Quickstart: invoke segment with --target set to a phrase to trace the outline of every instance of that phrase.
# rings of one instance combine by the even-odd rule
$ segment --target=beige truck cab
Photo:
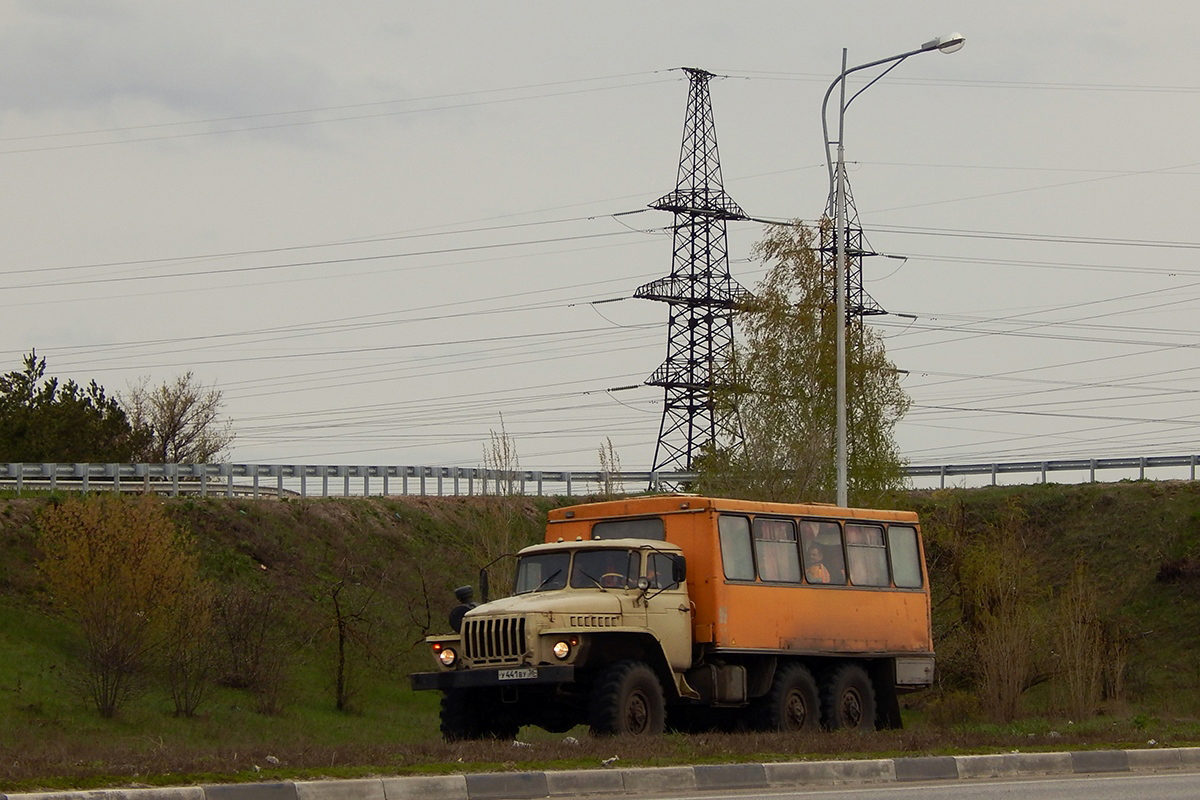
[[[532,724],[560,732],[584,723],[597,733],[650,733],[664,730],[666,697],[693,694],[681,677],[692,662],[691,609],[686,587],[686,563],[678,546],[661,541],[614,539],[547,543],[527,547],[517,554],[516,578],[511,596],[484,603],[466,612],[459,634],[428,637],[439,670],[411,676],[414,690],[442,690],[441,731],[449,739],[513,736],[521,725]]]

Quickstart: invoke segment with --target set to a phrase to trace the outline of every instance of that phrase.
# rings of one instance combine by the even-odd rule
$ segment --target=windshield
[[[569,553],[545,553],[519,558],[514,594],[519,594],[537,591],[561,589],[565,587],[570,557]]]
[[[638,554],[627,550],[590,550],[577,552],[571,575],[570,585],[574,588],[598,587],[603,588],[631,588],[636,585],[638,574]]]
[[[564,589],[568,584],[573,588],[635,588],[640,572],[639,568],[640,558],[638,553],[623,549],[580,550],[574,554],[574,565],[571,564],[571,554],[566,552],[544,553],[526,556],[519,559],[514,594]]]

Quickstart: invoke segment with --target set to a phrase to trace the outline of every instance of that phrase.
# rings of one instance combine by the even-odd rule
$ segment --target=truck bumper
[[[898,687],[905,688],[926,688],[932,685],[933,681],[935,664],[934,658],[932,654],[925,656],[895,657],[895,681]]]
[[[410,675],[412,690],[436,690],[447,691],[457,689],[495,687],[514,687],[571,683],[574,679],[574,665],[569,665],[510,668],[481,668],[440,672],[415,673]]]

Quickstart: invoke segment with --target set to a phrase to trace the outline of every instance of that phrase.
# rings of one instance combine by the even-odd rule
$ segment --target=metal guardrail
[[[267,498],[384,495],[439,495],[552,494],[572,497],[578,493],[625,493],[682,484],[694,479],[696,473],[629,471],[616,472],[545,470],[504,471],[477,467],[217,464],[56,464],[0,463],[0,490],[25,491],[84,491],[155,492],[159,494]],[[1088,482],[1095,482],[1099,470],[1138,470],[1138,479],[1145,480],[1147,468],[1188,468],[1189,479],[1195,481],[1200,455],[1108,458],[909,466],[905,471],[908,478],[937,478],[944,489],[947,477],[990,476],[992,486],[1001,475],[1034,474],[1045,484],[1050,473],[1073,472],[1086,473]]]
[[[906,470],[906,477],[939,477],[943,489],[947,477],[989,475],[992,485],[996,485],[998,476],[1003,474],[1034,473],[1040,475],[1040,483],[1046,483],[1050,472],[1087,472],[1089,482],[1096,482],[1096,471],[1119,469],[1138,470],[1138,480],[1145,480],[1147,468],[1173,468],[1188,467],[1190,480],[1194,481],[1200,456],[1194,455],[1177,456],[1105,458],[1101,459],[1076,459],[921,466],[909,466]]]
[[[56,464],[0,463],[0,488],[18,492],[40,490],[151,492],[173,495],[264,497],[357,496],[376,494],[422,495],[557,494],[574,497],[577,490],[621,493],[695,479],[694,473],[544,471],[540,470],[509,471],[479,468],[420,466],[285,465],[227,464]]]

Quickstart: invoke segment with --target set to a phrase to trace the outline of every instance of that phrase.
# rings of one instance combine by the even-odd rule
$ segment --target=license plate
[[[537,668],[516,668],[514,669],[503,669],[498,671],[498,678],[500,681],[525,680],[537,678],[538,672]]]

